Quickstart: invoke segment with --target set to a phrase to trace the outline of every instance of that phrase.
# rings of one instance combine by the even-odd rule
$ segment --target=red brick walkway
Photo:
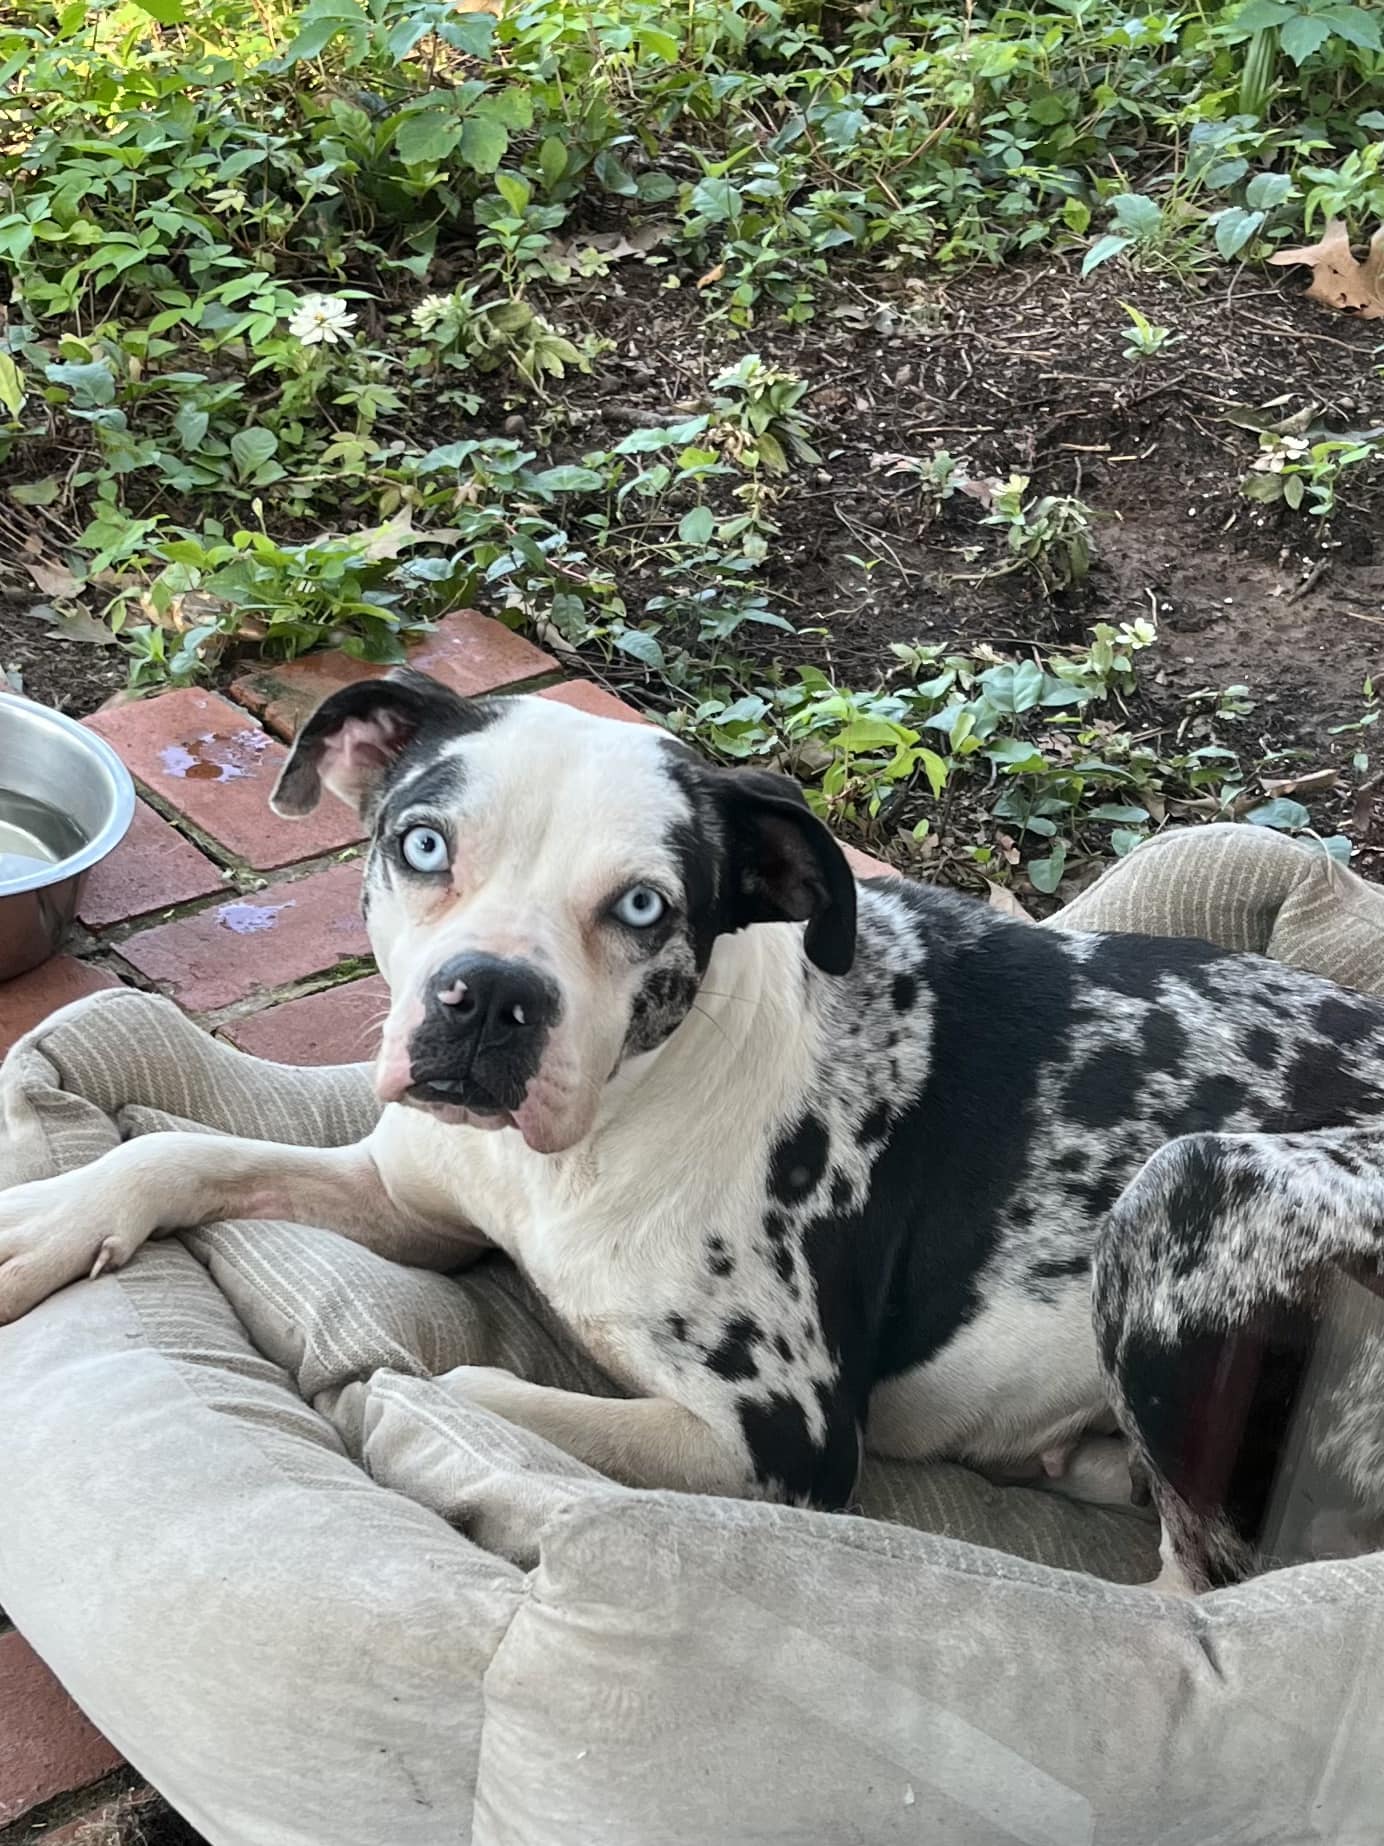
[[[169,995],[208,1028],[256,1055],[305,1066],[371,1058],[382,1015],[383,983],[374,971],[359,914],[359,832],[346,810],[329,801],[308,821],[286,822],[271,815],[267,799],[293,734],[319,699],[345,682],[380,672],[337,652],[243,673],[225,697],[188,689],[113,708],[87,721],[121,752],[142,797],[125,843],[89,879],[80,907],[80,931],[68,950],[31,975],[0,986],[0,1053],[50,1012],[85,993],[120,981]],[[105,1781],[120,1759],[71,1705],[17,1634],[0,1632],[0,1842],[65,1840],[76,1806],[90,1820],[124,1797]],[[638,713],[592,682],[562,682],[556,661],[500,624],[471,611],[448,616],[412,653],[412,661],[467,696],[530,689],[612,719],[640,721]],[[868,874],[889,869],[852,852],[857,868]],[[70,1795],[99,1782],[87,1801]]]

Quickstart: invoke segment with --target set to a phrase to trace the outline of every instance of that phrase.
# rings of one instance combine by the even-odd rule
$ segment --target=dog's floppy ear
[[[280,815],[298,817],[315,809],[324,787],[358,813],[368,809],[379,781],[401,753],[425,728],[453,734],[475,730],[488,720],[487,708],[462,698],[433,678],[403,667],[381,678],[356,682],[335,692],[319,705],[300,731],[271,796],[270,807]]]
[[[804,948],[810,960],[827,974],[844,975],[853,964],[856,939],[856,886],[843,852],[824,824],[812,813],[796,783],[786,777],[764,771],[727,769],[716,776],[716,793],[725,829],[727,864],[726,902],[731,930],[766,921],[807,921]]]

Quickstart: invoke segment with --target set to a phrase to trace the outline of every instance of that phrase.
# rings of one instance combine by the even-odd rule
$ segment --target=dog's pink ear
[[[362,815],[368,813],[383,778],[403,751],[426,730],[445,737],[473,731],[488,721],[488,708],[456,695],[434,679],[408,669],[397,669],[385,678],[354,683],[329,696],[314,712],[300,731],[269,803],[276,813],[297,818],[316,808],[324,788]]]
[[[856,942],[856,889],[853,875],[838,842],[809,808],[798,786],[787,777],[763,771],[729,770],[716,776],[718,799],[726,829],[728,900],[733,930],[763,921],[807,921],[804,945],[808,958],[824,972],[842,976],[853,966]]]

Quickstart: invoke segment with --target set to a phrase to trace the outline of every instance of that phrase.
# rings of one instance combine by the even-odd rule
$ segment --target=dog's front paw
[[[136,1206],[119,1212],[104,1185],[93,1185],[87,1169],[21,1185],[0,1194],[0,1325],[14,1321],[58,1289],[75,1280],[121,1266],[149,1233],[137,1221],[142,1215]]]
[[[532,1389],[515,1374],[502,1368],[476,1365],[462,1365],[436,1377],[434,1383],[459,1400],[478,1408],[521,1424],[524,1420],[519,1413],[522,1402]]]

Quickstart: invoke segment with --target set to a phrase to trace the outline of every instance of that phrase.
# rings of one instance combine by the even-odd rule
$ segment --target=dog
[[[1043,931],[960,895],[893,877],[857,883],[840,848],[791,780],[762,770],[712,767],[659,728],[598,719],[538,696],[470,701],[407,669],[336,691],[301,729],[272,798],[280,815],[306,815],[328,790],[366,823],[363,912],[392,1000],[374,1073],[383,1111],[376,1131],[353,1149],[297,1148],[176,1132],[133,1140],[84,1168],[0,1195],[0,1320],[15,1318],[65,1282],[127,1262],[146,1237],[220,1218],[299,1220],[339,1231],[392,1258],[451,1270],[496,1245],[514,1260],[625,1396],[587,1397],[477,1366],[446,1375],[458,1393],[629,1485],[849,1506],[865,1447],[890,1458],[952,1458],[1001,1475],[1038,1475],[1113,1500],[1144,1484],[1163,1523],[1161,1586],[1199,1591],[1263,1566],[1275,1460],[1300,1413],[1332,1285],[1379,1287],[1384,1251],[1384,1006],[1298,970],[1192,941]],[[1371,1513],[1384,1506],[1384,1361],[1367,1341],[1333,1388],[1340,1416],[1317,1444]]]

